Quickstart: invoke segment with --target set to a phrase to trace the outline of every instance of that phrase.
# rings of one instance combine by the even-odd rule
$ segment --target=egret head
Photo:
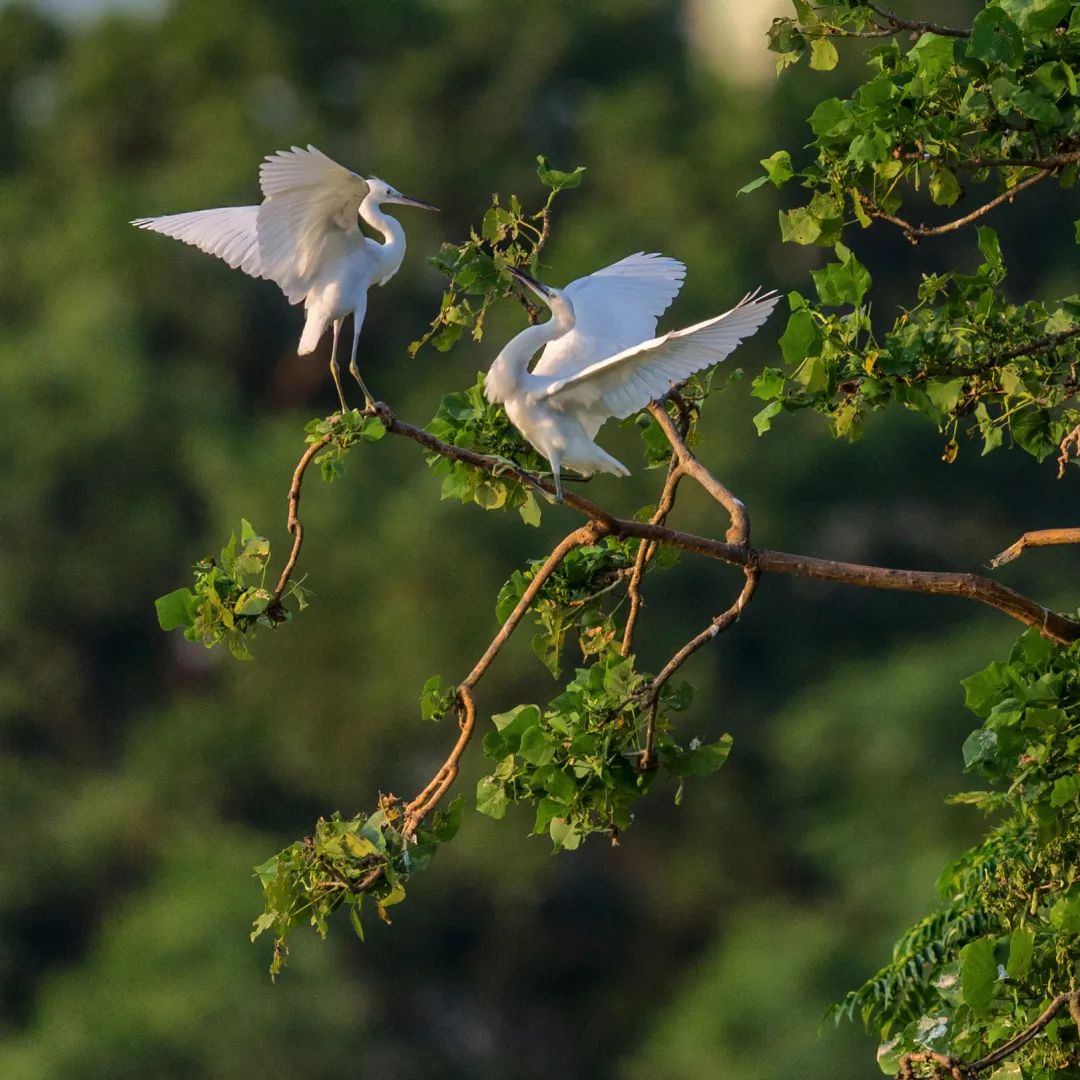
[[[541,283],[519,269],[513,268],[508,268],[510,275],[527,289],[537,295],[551,311],[553,320],[567,329],[573,328],[575,320],[575,314],[572,302],[562,291],[554,287]]]
[[[378,204],[395,204],[411,206],[437,212],[439,208],[425,202],[408,197],[384,181],[376,177],[371,177],[366,180],[369,190],[368,197]]]

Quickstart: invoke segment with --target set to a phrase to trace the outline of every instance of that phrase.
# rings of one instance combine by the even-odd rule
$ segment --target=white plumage
[[[485,379],[485,392],[490,401],[503,404],[512,422],[552,466],[558,498],[562,498],[560,469],[568,466],[586,477],[600,470],[628,476],[627,468],[595,443],[595,436],[606,419],[631,416],[695,373],[722,360],[764,323],[780,298],[773,292],[748,294],[730,311],[686,328],[655,337],[656,321],[678,293],[686,268],[674,259],[638,253],[558,290],[511,270],[519,280],[543,299],[553,314],[548,322],[527,328],[508,343],[493,363]],[[532,372],[528,371],[529,360],[542,345],[544,351]]]
[[[371,398],[356,367],[356,354],[370,286],[385,284],[398,271],[405,253],[405,233],[398,221],[380,212],[383,204],[410,205],[433,210],[431,205],[406,197],[378,178],[363,178],[311,146],[270,154],[260,166],[259,178],[264,200],[259,206],[228,207],[134,220],[131,224],[187,242],[252,276],[276,282],[291,303],[305,302],[306,320],[298,351],[302,355],[313,351],[329,325],[333,327],[331,370],[343,409],[347,408],[341,386],[336,353],[341,324],[351,313],[354,333],[350,369],[370,404]],[[383,244],[367,238],[359,228],[360,217],[385,238]]]

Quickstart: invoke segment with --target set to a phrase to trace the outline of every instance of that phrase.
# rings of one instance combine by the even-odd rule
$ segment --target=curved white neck
[[[405,231],[398,221],[383,212],[378,202],[369,194],[361,203],[359,209],[360,218],[383,236],[383,255],[387,262],[393,265],[395,271],[404,257],[406,246]]]
[[[553,317],[544,323],[528,327],[511,339],[494,360],[485,380],[485,391],[488,399],[497,404],[505,402],[511,395],[522,388],[529,378],[528,365],[533,355],[545,345],[563,336],[571,328]]]

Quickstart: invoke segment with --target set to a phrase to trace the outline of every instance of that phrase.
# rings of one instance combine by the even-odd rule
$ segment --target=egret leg
[[[563,493],[561,479],[560,463],[558,458],[551,458],[550,461],[552,468],[555,487],[555,503],[560,504],[563,502]]]
[[[358,369],[356,360],[359,337],[359,329],[354,334],[349,370],[359,385],[365,397],[365,404],[367,408],[372,408],[376,402],[361,377]]]
[[[340,379],[340,370],[336,355],[342,320],[333,320],[332,327],[332,346],[330,362],[330,371],[336,387],[340,402],[342,413],[349,411],[344,395]]]

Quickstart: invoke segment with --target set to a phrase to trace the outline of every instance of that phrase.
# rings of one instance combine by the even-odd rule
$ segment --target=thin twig
[[[287,499],[288,503],[287,530],[294,537],[292,549],[272,595],[272,605],[280,604],[281,598],[295,568],[303,542],[304,531],[299,512],[302,483],[307,468],[317,453],[332,440],[332,435],[327,434],[309,446],[300,459],[294,471]]]
[[[902,1080],[915,1080],[915,1074],[912,1066],[916,1063],[931,1063],[935,1065],[935,1076],[939,1077],[943,1076],[942,1069],[948,1069],[948,1076],[955,1080],[965,1080],[965,1072],[961,1062],[954,1057],[931,1050],[924,1050],[904,1054],[900,1059],[898,1077]]]
[[[1062,527],[1026,532],[1014,543],[994,557],[988,565],[991,569],[995,569],[1019,557],[1027,547],[1032,547],[1080,543],[1080,527]]]
[[[1035,1021],[1020,1033],[989,1054],[965,1067],[966,1074],[976,1074],[1004,1060],[1046,1028],[1064,1004],[1068,1004],[1070,1012],[1080,1027],[1080,1019],[1077,1015],[1078,991],[1062,992],[1055,997]]]
[[[643,751],[639,765],[642,772],[652,767],[655,730],[660,698],[663,687],[685,662],[704,645],[736,623],[742,612],[753,597],[760,579],[760,572],[755,566],[745,567],[745,582],[735,602],[710,622],[709,626],[697,634],[678,650],[651,682],[645,702],[648,713]]]
[[[610,535],[654,541],[739,566],[756,566],[761,570],[861,587],[963,597],[993,607],[1023,624],[1037,627],[1045,637],[1063,645],[1080,638],[1080,624],[987,577],[961,572],[903,570],[829,560],[722,542],[648,523],[618,518],[603,508],[574,493],[565,492],[563,504],[583,514]],[[447,443],[424,430],[398,419],[384,402],[373,407],[390,433],[409,438],[443,457],[469,464],[497,478],[511,475],[553,494],[551,481],[531,477],[519,468],[507,466],[506,461]]]
[[[945,234],[959,229],[982,217],[1006,201],[1010,201],[1017,195],[1034,184],[1054,174],[1055,168],[1045,168],[1015,185],[964,216],[937,226],[916,225],[898,216],[881,211],[867,196],[859,195],[870,216],[892,223],[903,230],[905,238],[915,245],[924,238]]]
[[[655,543],[643,540],[638,547],[628,589],[630,604],[619,654],[625,657],[629,655],[632,647],[634,631],[642,606],[641,585],[647,563],[650,561],[656,549]],[[677,456],[673,453],[657,508],[650,518],[650,524],[662,525],[674,507],[679,483],[684,474]]]
[[[475,725],[475,702],[472,691],[511,636],[546,582],[573,548],[593,543],[605,532],[604,527],[594,522],[576,529],[560,541],[537,570],[514,608],[474,667],[457,688],[460,734],[449,756],[428,784],[406,807],[405,835],[412,835],[423,819],[437,805],[456,778],[461,757],[471,738]]]
[[[1066,434],[1059,444],[1059,455],[1057,459],[1058,468],[1057,479],[1060,480],[1064,478],[1066,468],[1073,457],[1080,457],[1080,425],[1078,425]]]
[[[683,472],[694,479],[717,501],[728,511],[731,523],[726,535],[727,542],[733,544],[745,544],[749,543],[750,529],[749,516],[744,503],[736,497],[718,480],[701,463],[691,452],[663,406],[653,401],[647,408],[664,432],[679,460]]]
[[[949,27],[925,21],[915,21],[902,19],[890,10],[883,8],[869,0],[863,0],[863,5],[871,10],[897,30],[907,30],[920,34],[928,32],[950,37],[965,38],[970,37],[970,30]]]

